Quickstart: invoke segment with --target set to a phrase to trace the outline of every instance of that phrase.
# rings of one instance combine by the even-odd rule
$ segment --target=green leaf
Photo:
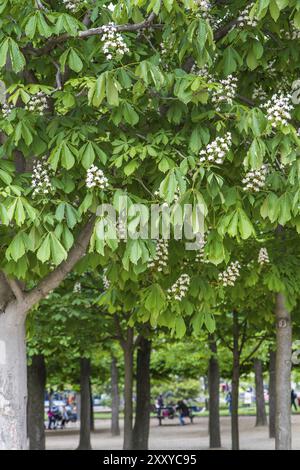
[[[48,233],[37,252],[37,258],[43,263],[49,260],[51,252],[51,241],[50,234]]]
[[[63,143],[61,153],[61,160],[62,166],[68,170],[72,168],[73,167],[75,163],[75,159],[70,149],[66,143]]]
[[[7,56],[9,45],[9,39],[7,38],[3,40],[0,47],[0,66],[1,68],[6,65]]]
[[[73,48],[71,48],[68,57],[68,64],[71,69],[77,73],[81,71],[83,67],[83,63],[81,59],[77,53]]]
[[[90,167],[93,163],[95,159],[95,152],[93,146],[91,142],[87,142],[83,147],[80,152],[82,166],[86,169],[90,168]]]
[[[119,104],[119,92],[118,83],[114,78],[109,75],[106,80],[106,97],[109,105],[114,106],[118,106]]]
[[[18,45],[11,37],[9,40],[9,50],[12,66],[13,71],[17,73],[21,71],[24,67],[26,63],[24,56],[20,50]]]

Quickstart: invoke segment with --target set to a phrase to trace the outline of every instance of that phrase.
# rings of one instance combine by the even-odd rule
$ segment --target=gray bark
[[[31,363],[27,368],[28,374],[27,376],[28,380],[28,405],[27,409],[28,417],[27,423],[29,442],[29,450],[45,450],[45,438],[44,415],[44,396],[46,381],[46,370],[44,356],[42,355],[33,355]]]
[[[219,407],[219,395],[220,377],[219,364],[217,356],[217,346],[215,341],[212,336],[209,340],[209,345],[211,353],[211,356],[209,360],[208,373],[209,401],[209,434],[210,448],[221,448],[220,420]]]
[[[276,430],[275,432],[276,409],[275,403],[276,401],[276,351],[270,351],[269,360],[269,438],[275,438]]]
[[[232,381],[232,402],[231,425],[232,450],[239,450],[239,422],[238,418],[239,396],[239,387],[240,365],[239,340],[239,327],[238,314],[234,310],[233,315],[233,358]]]
[[[137,362],[136,385],[136,405],[135,422],[133,432],[133,449],[138,450],[147,450],[148,446],[150,423],[151,390],[150,375],[151,344],[151,341],[143,337],[141,337],[137,353]]]
[[[24,319],[13,302],[6,308],[4,313],[0,313],[0,450],[22,450],[27,449],[26,410],[27,402],[27,375]]]
[[[124,383],[124,429],[123,450],[132,450],[133,418],[133,354],[134,350],[133,339],[133,329],[128,327],[126,342],[123,343],[124,359],[125,372]]]
[[[276,318],[276,342],[277,346],[276,355],[276,406],[275,445],[276,450],[291,450],[291,360],[292,338],[292,327],[290,314],[285,307],[285,299],[283,294],[279,293],[276,296],[276,308],[275,312]]]
[[[119,408],[120,404],[119,389],[119,383],[118,385],[119,377],[119,373],[116,358],[112,356],[111,367],[111,386],[112,406],[111,429],[111,433],[114,437],[120,435],[119,418]]]
[[[80,441],[77,450],[91,450],[91,419],[90,406],[90,388],[89,384],[90,374],[90,359],[86,358],[80,358],[80,398],[81,396],[80,405]]]
[[[267,425],[267,418],[265,404],[264,395],[263,372],[263,365],[261,360],[256,358],[254,361],[255,383],[256,397],[256,426],[263,426]]]

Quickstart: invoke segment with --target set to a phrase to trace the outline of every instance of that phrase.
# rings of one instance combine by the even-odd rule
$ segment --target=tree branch
[[[23,301],[27,311],[34,305],[42,299],[47,296],[48,293],[57,287],[66,276],[72,270],[74,266],[82,257],[85,253],[90,241],[91,236],[94,228],[95,218],[94,215],[86,224],[83,228],[68,255],[67,259],[58,266],[35,287],[30,291],[24,295]]]
[[[241,367],[251,358],[260,347],[263,342],[265,341],[266,337],[265,335],[264,337],[262,337],[258,344],[255,347],[252,351],[241,363]]]
[[[4,273],[5,278],[9,286],[17,301],[21,303],[24,301],[24,291],[23,291],[21,286],[17,280],[12,278],[11,278]]]
[[[45,46],[38,49],[30,49],[30,52],[32,52],[39,56],[45,54],[49,52],[58,44],[64,42],[69,39],[74,39],[74,36],[72,36],[67,33],[51,38]],[[146,18],[143,22],[132,24],[116,25],[115,27],[117,32],[139,31],[140,30],[145,29],[151,26],[155,18],[155,14],[152,12],[147,19]],[[79,31],[77,38],[84,39],[96,35],[100,35],[104,33],[107,25],[103,25],[103,26],[95,28],[88,29],[83,31]]]

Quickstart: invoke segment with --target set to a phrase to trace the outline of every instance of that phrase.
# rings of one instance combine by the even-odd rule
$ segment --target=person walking
[[[298,408],[297,407],[296,401],[297,397],[297,395],[293,389],[291,391],[291,406],[294,407],[294,408],[296,412]]]

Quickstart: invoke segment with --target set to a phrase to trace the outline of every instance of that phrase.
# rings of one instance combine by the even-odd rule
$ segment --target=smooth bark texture
[[[128,327],[126,341],[123,342],[124,362],[125,371],[124,372],[125,375],[124,380],[124,429],[123,450],[131,450],[133,442],[132,443],[133,425],[133,354],[134,350],[133,339],[133,329]]]
[[[94,415],[93,396],[92,393],[92,387],[91,380],[89,380],[89,384],[90,402],[90,427],[91,431],[93,431],[95,430]]]
[[[231,425],[232,450],[239,450],[239,424],[238,417],[239,395],[239,387],[240,365],[239,339],[239,326],[238,315],[235,310],[233,313],[233,358],[232,381],[232,402]]]
[[[210,448],[220,448],[221,446],[220,421],[219,406],[219,395],[220,377],[219,364],[217,356],[217,345],[212,335],[209,340],[209,344],[211,355],[209,360],[208,373],[209,401],[209,444]]]
[[[56,288],[86,252],[94,226],[95,217],[92,217],[80,231],[76,240],[69,252],[67,259],[53,270],[35,287],[28,292],[24,292],[24,286],[16,279],[5,276],[3,272],[0,272],[0,450],[27,449],[27,428],[26,424],[27,392],[27,375],[25,333],[25,322],[28,311],[51,291]]]
[[[31,362],[27,369],[28,389],[28,403],[27,410],[28,416],[27,423],[29,443],[29,450],[45,450],[45,438],[44,415],[44,395],[46,383],[46,370],[44,356],[42,355],[33,355]]]
[[[23,321],[20,321],[20,314],[14,304],[11,304],[6,308],[4,313],[0,313],[0,450],[22,450],[27,449],[26,409],[27,403],[27,375],[26,358],[25,335],[25,326]]]
[[[86,358],[80,358],[80,394],[81,398],[80,403],[80,440],[78,450],[91,450],[91,442],[90,438],[91,434],[91,415],[90,411],[91,407],[90,400],[90,359]]]
[[[276,351],[270,351],[269,360],[269,438],[275,438],[275,434],[276,434],[275,430],[276,412]]]
[[[141,336],[137,353],[137,362],[136,385],[136,405],[135,422],[133,432],[133,449],[138,450],[148,450],[148,446],[150,422],[150,412],[151,400],[150,391],[151,391],[150,376],[151,341]]]
[[[276,296],[276,342],[277,346],[276,357],[276,421],[275,444],[276,450],[291,450],[291,361],[292,339],[292,327],[290,314],[285,306],[285,299],[283,294],[279,293]]]
[[[112,357],[111,366],[111,388],[112,406],[111,429],[111,433],[114,437],[120,435],[119,416],[120,399],[119,394],[119,373],[117,365],[117,361],[115,357]]]
[[[255,384],[256,396],[256,426],[263,426],[267,425],[267,418],[265,404],[264,394],[263,371],[263,365],[261,360],[256,358],[254,361]]]

